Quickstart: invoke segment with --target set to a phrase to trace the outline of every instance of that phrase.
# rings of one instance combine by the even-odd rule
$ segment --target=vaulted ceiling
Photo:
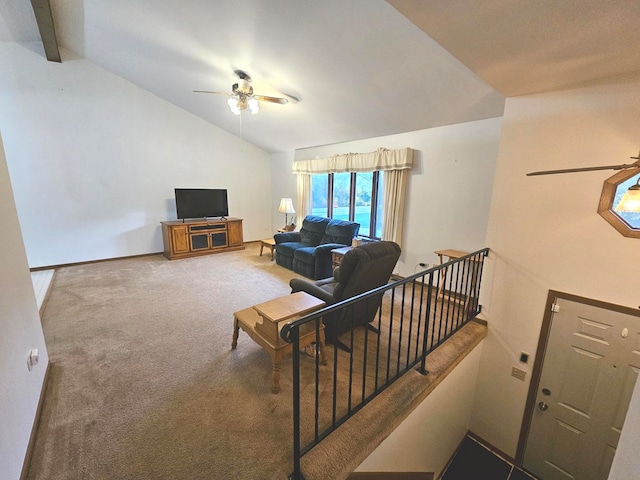
[[[215,1],[209,0],[50,0],[63,63],[78,55],[227,131],[272,152],[393,134],[500,116],[503,111],[505,97],[542,92],[640,71],[640,48],[637,32],[640,4],[637,0],[534,0],[527,2],[512,0],[268,0]],[[262,102],[259,114],[232,115],[223,95],[196,94],[193,90],[231,91],[237,68],[251,74],[255,93],[299,99],[283,105]],[[0,41],[40,42],[33,11],[28,0],[0,0]]]

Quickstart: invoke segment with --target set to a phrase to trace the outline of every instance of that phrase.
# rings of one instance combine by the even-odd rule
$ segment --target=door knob
[[[538,407],[541,411],[546,411],[548,409],[548,405],[544,402],[539,402]]]

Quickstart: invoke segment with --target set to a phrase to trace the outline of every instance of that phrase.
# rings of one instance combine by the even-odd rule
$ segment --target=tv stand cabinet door
[[[190,251],[190,247],[188,227],[187,225],[179,225],[170,227],[170,235],[171,255],[187,253]]]
[[[238,246],[243,244],[243,237],[242,220],[235,220],[231,221],[228,221],[227,225],[228,231],[228,246]]]

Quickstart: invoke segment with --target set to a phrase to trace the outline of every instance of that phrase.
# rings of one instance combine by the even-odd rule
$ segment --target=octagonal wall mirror
[[[636,238],[640,238],[640,212],[633,212],[615,211],[625,192],[632,186],[637,184],[640,178],[640,172],[635,167],[634,169],[622,171],[605,180],[603,186],[598,209],[598,213],[621,234],[627,237]]]

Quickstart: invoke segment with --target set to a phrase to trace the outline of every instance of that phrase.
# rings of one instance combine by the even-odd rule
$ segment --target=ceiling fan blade
[[[282,92],[286,97],[295,103],[296,103],[300,102],[300,98],[299,96],[295,96],[291,94],[283,92]]]
[[[281,104],[287,104],[288,100],[284,98],[275,97],[260,95],[253,95],[253,97],[260,101],[262,101]]]
[[[227,95],[231,95],[230,93],[226,92],[209,91],[197,90],[193,90],[194,93],[199,93],[216,94]]]
[[[527,176],[533,176],[554,174],[567,173],[581,172],[601,170],[621,170],[631,168],[640,168],[640,161],[631,164],[611,165],[607,166],[587,167],[568,169],[564,169],[544,171],[540,171],[528,173]],[[633,160],[639,157],[631,157]]]

